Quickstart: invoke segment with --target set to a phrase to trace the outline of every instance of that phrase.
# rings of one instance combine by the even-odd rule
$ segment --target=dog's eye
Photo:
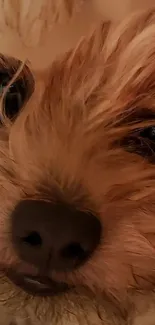
[[[149,127],[138,129],[131,134],[125,138],[124,138],[122,143],[126,150],[130,152],[136,153],[144,157],[144,158],[148,158],[152,163],[155,163],[155,126],[149,126]]]
[[[6,94],[5,95],[3,103],[6,116],[10,119],[12,120],[16,117],[23,105],[25,101],[27,96],[27,92],[26,85],[24,78],[23,79],[19,79],[14,82],[8,89]],[[11,78],[9,74],[7,73],[1,73],[0,76],[0,93],[2,94],[6,87],[10,81]]]
[[[139,135],[140,137],[145,139],[145,138],[151,141],[155,141],[155,126],[151,126],[146,128],[145,128],[141,130],[140,129]]]

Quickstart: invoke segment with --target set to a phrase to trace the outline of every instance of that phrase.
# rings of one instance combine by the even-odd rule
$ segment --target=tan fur
[[[91,37],[83,39],[76,48],[54,61],[50,68],[39,73],[36,67],[32,70],[35,83],[35,90],[31,98],[13,124],[6,119],[1,100],[1,118],[4,124],[0,129],[0,177],[1,193],[0,216],[0,251],[1,261],[0,284],[0,324],[7,324],[87,325],[154,325],[155,321],[154,311],[155,305],[154,287],[155,283],[155,206],[154,202],[155,188],[155,167],[146,159],[125,151],[119,143],[129,132],[139,126],[152,125],[152,121],[140,119],[142,110],[146,108],[155,111],[155,84],[154,80],[155,70],[155,10],[134,15],[116,28],[108,23],[102,23],[94,32]],[[50,275],[58,281],[65,280],[68,284],[75,284],[75,289],[60,297],[44,298],[31,297],[12,284],[5,274],[9,267],[24,271],[30,267],[18,260],[10,239],[10,215],[16,204],[24,197],[42,199],[47,198],[54,201],[59,197],[65,202],[69,202],[83,210],[94,211],[103,223],[103,231],[101,245],[89,261],[75,273]],[[16,67],[16,60],[2,57],[0,61],[1,67]],[[32,81],[28,71],[24,66],[20,75]],[[15,23],[8,18],[8,25],[13,27]],[[66,15],[72,13],[72,8],[67,7]],[[24,48],[22,60],[28,58]],[[139,124],[135,122],[135,115],[139,117]],[[12,54],[8,51],[2,50],[2,54]],[[24,42],[28,39],[23,36]]]
[[[154,0],[81,0],[0,0],[0,45],[3,50],[3,53],[23,60],[27,57],[31,63],[31,65],[35,71],[48,69],[51,64],[56,57],[77,45],[81,37],[89,35],[97,24],[103,19],[106,20],[110,20],[116,23],[128,16],[132,11],[141,9],[142,8],[149,8],[154,5]]]

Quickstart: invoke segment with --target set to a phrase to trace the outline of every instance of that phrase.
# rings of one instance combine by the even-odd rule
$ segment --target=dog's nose
[[[21,259],[28,263],[35,265],[36,267],[45,271],[47,270],[66,271],[72,270],[84,263],[92,254],[100,242],[101,232],[101,225],[99,220],[95,216],[90,213],[79,211],[64,204],[60,205],[59,204],[55,205],[51,202],[31,200],[23,200],[15,208],[11,216],[12,226],[12,240],[18,255]]]

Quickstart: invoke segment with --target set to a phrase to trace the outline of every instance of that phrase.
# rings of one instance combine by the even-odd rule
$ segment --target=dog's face
[[[154,165],[155,137],[155,85],[154,80],[155,66],[154,62],[155,16],[149,13],[134,17],[115,31],[106,24],[96,31],[90,39],[82,42],[78,47],[53,64],[48,72],[44,75],[33,74],[29,68],[21,66],[17,60],[1,57],[2,96],[1,107],[2,124],[0,132],[0,174],[1,194],[0,217],[1,224],[0,237],[1,274],[0,287],[1,300],[19,316],[27,315],[36,321],[36,315],[42,322],[67,324],[80,323],[99,324],[103,321],[107,324],[120,324],[119,315],[112,307],[114,301],[121,301],[120,311],[123,311],[130,293],[137,289],[152,290],[155,282],[155,206],[154,202],[155,188],[155,169]],[[7,83],[12,79],[11,86]]]

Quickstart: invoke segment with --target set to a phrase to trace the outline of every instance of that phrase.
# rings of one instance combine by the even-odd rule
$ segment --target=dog
[[[3,54],[23,60],[28,59],[31,64],[32,69],[37,72],[44,71],[49,68],[53,61],[62,54],[76,46],[82,37],[88,37],[99,23],[103,21],[110,21],[116,24],[125,18],[134,11],[144,8],[151,8],[154,4],[154,0],[124,0],[110,0],[108,1],[102,0],[40,0],[26,1],[22,0],[18,1],[14,0],[0,0],[0,42]]]
[[[0,254],[1,258],[0,287],[0,296],[1,324],[53,324],[126,325],[153,325],[155,302],[154,288],[155,280],[155,250],[154,195],[155,189],[154,170],[154,102],[155,90],[154,78],[155,66],[154,62],[155,10],[134,14],[117,26],[107,22],[99,23],[92,34],[82,39],[78,45],[54,60],[50,68],[37,71],[37,65],[32,70],[32,63],[23,56],[22,62],[17,55],[9,56],[5,48],[1,56],[1,117],[0,140],[0,174],[1,194],[0,217]]]

